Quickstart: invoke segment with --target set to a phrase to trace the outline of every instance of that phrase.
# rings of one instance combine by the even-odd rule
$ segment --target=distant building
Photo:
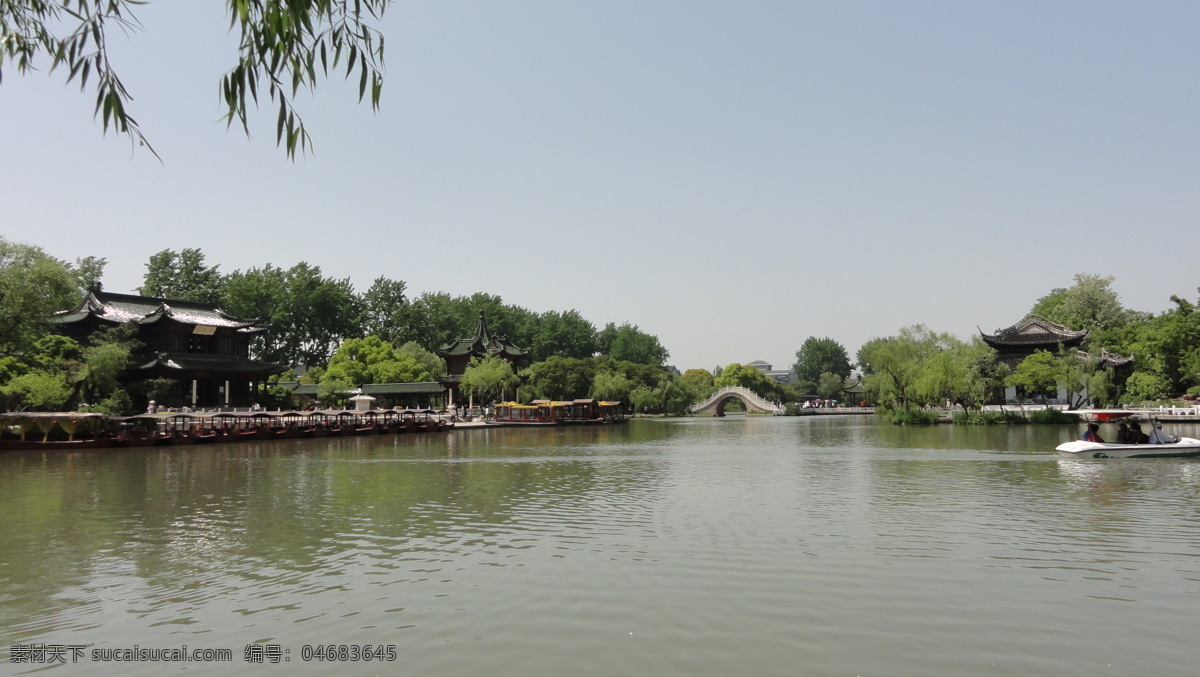
[[[446,361],[447,375],[438,380],[447,387],[447,399],[450,404],[460,402],[459,387],[461,379],[472,357],[480,357],[497,356],[507,360],[512,364],[515,373],[519,362],[529,352],[506,341],[501,337],[493,337],[489,335],[484,316],[480,313],[473,335],[459,339],[453,343],[441,348],[435,352]]]
[[[249,345],[252,336],[268,330],[268,326],[258,321],[235,318],[210,305],[192,302],[105,292],[97,285],[90,289],[77,308],[56,313],[51,320],[61,334],[82,342],[99,328],[131,322],[138,326],[137,340],[145,346],[134,355],[135,363],[121,377],[127,384],[157,378],[171,379],[172,383],[166,396],[157,405],[168,407],[197,407],[250,406],[257,387],[271,375],[287,371],[286,365],[251,359]]]
[[[773,365],[761,360],[758,360],[745,364],[745,366],[756,368],[777,382],[784,385],[799,381],[798,375],[793,370],[774,370]]]

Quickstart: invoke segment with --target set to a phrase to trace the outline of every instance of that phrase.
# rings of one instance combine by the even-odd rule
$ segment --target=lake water
[[[514,429],[52,454],[0,453],[0,674],[101,675],[215,674],[592,675],[805,675],[850,677],[1200,675],[1200,461],[1187,459],[1061,460],[1052,447],[1078,434],[1073,426],[895,427],[864,417],[732,417],[635,421],[623,426]],[[229,649],[231,662],[102,662],[93,649]],[[11,662],[37,646],[84,647],[60,664]],[[336,661],[314,646],[347,645]],[[1200,437],[1195,426],[1179,425],[1174,432]]]

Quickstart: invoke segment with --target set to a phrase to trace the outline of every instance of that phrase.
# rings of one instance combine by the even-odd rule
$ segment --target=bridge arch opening
[[[752,405],[743,398],[737,395],[729,395],[718,400],[714,405],[714,416],[719,417],[725,417],[725,408],[728,403],[733,400],[737,400],[741,402],[747,414],[748,413],[753,410]]]

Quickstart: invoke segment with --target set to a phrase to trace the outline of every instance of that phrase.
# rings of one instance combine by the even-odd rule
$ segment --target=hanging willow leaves
[[[332,49],[335,69],[344,50],[350,50],[345,73],[347,80],[359,70],[359,101],[366,97],[369,78],[371,109],[378,110],[382,87],[383,37],[375,25],[393,0],[226,0],[231,29],[241,33],[236,63],[220,81],[219,92],[227,113],[222,117],[229,126],[236,120],[249,136],[248,101],[257,105],[260,92],[281,105],[277,126],[277,145],[282,145],[290,158],[311,148],[312,141],[292,101],[301,88],[315,89],[317,82],[316,58],[320,57],[320,74],[328,77],[327,54]],[[101,120],[105,133],[111,127],[158,156],[128,111],[132,98],[108,61],[107,35],[113,27],[127,34],[142,29],[131,8],[148,3],[144,0],[0,0],[0,84],[7,67],[23,74],[36,68],[35,61],[41,54],[50,59],[50,72],[61,66],[67,71],[67,82],[78,80],[83,91],[93,82],[96,94],[95,116]]]

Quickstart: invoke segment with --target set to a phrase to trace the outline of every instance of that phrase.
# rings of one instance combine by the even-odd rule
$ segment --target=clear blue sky
[[[1174,293],[1195,299],[1200,235],[1200,2],[929,2],[476,1],[400,2],[384,18],[387,73],[381,112],[356,104],[357,87],[335,77],[297,100],[317,149],[293,164],[274,144],[274,109],[269,105],[251,119],[252,140],[220,123],[219,77],[232,65],[235,46],[221,2],[157,2],[138,10],[144,31],[111,37],[113,58],[135,100],[130,110],[163,158],[163,163],[92,121],[93,95],[64,84],[61,74],[6,75],[0,87],[0,233],[68,260],[89,255],[107,257],[106,289],[132,292],[153,252],[197,246],[223,271],[307,261],[363,290],[379,275],[406,281],[410,292],[491,293],[535,311],[576,309],[595,324],[629,321],[660,338],[681,370],[762,359],[784,368],[807,336],[834,337],[853,354],[862,342],[918,322],[962,337],[1014,323],[1051,288],[1070,286],[1074,273],[1111,275],[1126,307],[1159,313]]]

